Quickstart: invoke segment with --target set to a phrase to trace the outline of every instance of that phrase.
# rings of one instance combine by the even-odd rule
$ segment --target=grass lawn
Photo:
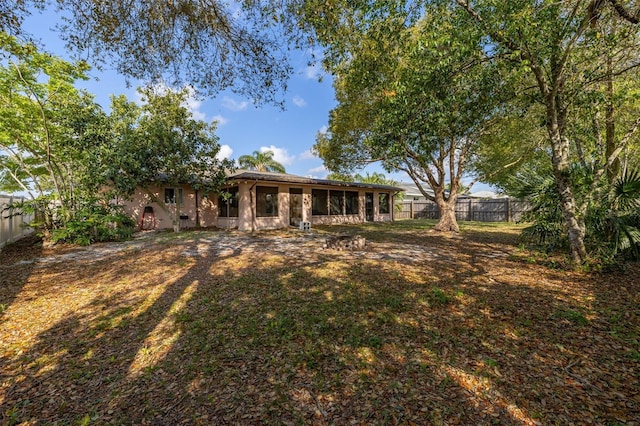
[[[515,424],[600,424],[609,425],[640,424],[640,265],[632,265],[619,272],[589,273],[563,270],[554,262],[518,249],[516,225],[462,223],[462,234],[451,237],[431,232],[431,221],[402,221],[397,223],[315,228],[311,234],[289,231],[262,232],[252,235],[231,231],[199,231],[151,234],[127,243],[45,249],[27,238],[0,251],[0,424],[381,424]],[[325,233],[350,232],[367,237],[367,249],[356,253],[321,249]]]

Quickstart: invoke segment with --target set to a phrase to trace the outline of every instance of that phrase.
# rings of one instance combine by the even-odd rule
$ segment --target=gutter
[[[199,192],[196,188],[195,190],[195,205],[196,227],[199,228],[200,226],[199,209],[198,202],[198,198]]]

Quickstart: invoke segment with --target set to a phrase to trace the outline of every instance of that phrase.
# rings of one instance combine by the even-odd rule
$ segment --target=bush
[[[591,200],[584,214],[585,236],[585,244],[592,259],[607,265],[615,264],[620,258],[640,260],[640,171],[629,171],[612,183],[604,181],[596,188],[596,195]],[[534,244],[548,252],[568,247],[568,243],[560,206],[560,197],[550,174],[541,174],[535,171],[529,171],[518,176],[520,185],[514,185],[517,189],[516,196],[529,199],[534,207],[522,217],[526,221],[531,221],[532,225],[524,229],[520,237],[523,242]],[[579,199],[585,196],[591,185],[591,176],[583,168],[576,166],[572,171],[573,186]]]
[[[84,208],[77,212],[72,219],[59,228],[51,231],[51,241],[54,243],[63,242],[84,245],[88,245],[95,242],[116,241],[121,241],[130,238],[135,228],[135,222],[130,218],[112,206],[93,205]]]

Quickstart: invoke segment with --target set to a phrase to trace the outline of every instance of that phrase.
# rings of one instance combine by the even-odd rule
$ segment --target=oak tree
[[[479,137],[489,129],[494,116],[502,111],[501,102],[509,92],[507,84],[497,78],[498,72],[477,31],[459,32],[452,22],[462,17],[455,9],[443,7],[436,13],[430,13],[409,26],[393,17],[382,19],[369,27],[359,37],[359,44],[350,47],[350,55],[334,66],[336,97],[339,103],[331,113],[328,133],[320,135],[314,148],[330,169],[342,172],[379,160],[387,171],[405,171],[426,198],[436,202],[440,212],[440,220],[434,229],[444,231],[459,231],[454,210],[456,201],[470,159],[477,148]]]

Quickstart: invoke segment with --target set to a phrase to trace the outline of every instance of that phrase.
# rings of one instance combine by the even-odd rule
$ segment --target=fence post
[[[414,219],[414,200],[411,200],[410,205],[410,219]]]
[[[9,225],[8,230],[9,228],[9,235],[7,241],[7,242],[11,242],[13,240],[14,234],[13,230],[14,226],[13,208],[8,209],[9,222],[8,220]],[[9,206],[13,205],[14,200],[14,196],[10,196],[9,199]]]
[[[4,208],[4,198],[0,198],[0,247],[4,247],[4,218],[3,220],[4,214],[3,210]]]

